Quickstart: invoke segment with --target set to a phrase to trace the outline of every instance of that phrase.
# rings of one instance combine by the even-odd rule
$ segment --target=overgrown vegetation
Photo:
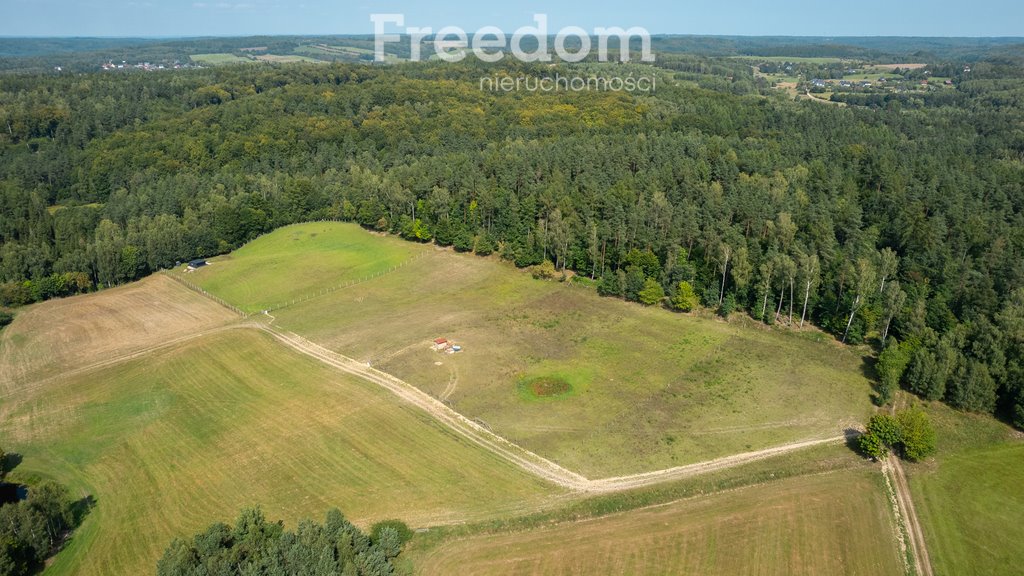
[[[918,409],[909,409],[898,412],[895,416],[886,414],[875,414],[868,422],[866,432],[859,437],[858,441],[861,451],[868,456],[877,459],[885,457],[891,449],[898,455],[911,461],[919,461],[933,454],[936,449],[936,432],[925,412]]]
[[[372,537],[367,536],[351,523],[336,509],[329,510],[323,525],[304,519],[294,532],[285,530],[282,522],[268,522],[259,508],[242,510],[233,527],[217,522],[189,540],[177,539],[168,548],[156,566],[158,576],[190,576],[198,574],[213,576],[234,576],[238,574],[258,574],[268,576],[282,576],[295,574],[357,576],[389,576],[394,573],[394,563],[410,531],[399,523],[391,522],[374,529]]]

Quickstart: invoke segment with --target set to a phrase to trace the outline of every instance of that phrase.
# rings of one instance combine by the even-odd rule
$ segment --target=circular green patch
[[[538,398],[549,398],[563,396],[569,394],[572,390],[572,386],[565,380],[559,377],[551,376],[545,376],[526,381],[523,385],[527,393],[531,396]]]

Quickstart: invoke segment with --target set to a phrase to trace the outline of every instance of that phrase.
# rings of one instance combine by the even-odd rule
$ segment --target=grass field
[[[155,275],[136,283],[92,294],[50,301],[25,308],[18,312],[12,325],[0,332],[0,391],[9,394],[15,385],[48,377],[123,354],[162,344],[220,326],[238,318],[226,309],[163,276]]]
[[[468,445],[374,385],[343,376],[313,361],[286,350],[261,331],[240,328],[207,336],[112,367],[5,394],[0,429],[6,451],[22,454],[23,461],[13,474],[14,480],[42,476],[67,484],[75,495],[92,494],[98,504],[46,574],[150,574],[158,556],[174,536],[190,534],[216,520],[231,521],[242,507],[259,503],[271,517],[293,523],[303,517],[320,518],[328,508],[337,507],[362,526],[376,520],[398,516],[413,526],[442,524],[532,511],[561,499],[560,493],[484,451]]]
[[[478,536],[448,541],[433,549],[411,551],[419,574],[530,575],[569,574],[699,574],[703,575],[770,574],[796,574],[901,575],[904,570],[894,538],[895,522],[877,470],[864,469],[789,479],[584,521],[558,524],[525,531]]]
[[[960,414],[940,405],[933,405],[927,409],[938,425],[939,451],[934,460],[908,468],[909,480],[932,560],[936,575],[986,574],[992,575],[1024,573],[1020,560],[1024,555],[1024,499],[1022,495],[1024,484],[1024,442],[1007,427],[986,417]]]
[[[348,61],[369,61],[374,59],[375,54],[373,50],[354,46],[345,46],[320,44],[298,46],[295,50],[296,53],[308,55],[314,58],[327,59],[340,59]],[[384,57],[386,61],[397,61],[399,57],[390,53],[385,53]]]
[[[325,61],[306,56],[293,54],[285,55],[264,54],[254,57],[258,60],[261,61],[277,63],[294,63],[298,62],[317,63],[322,63]]]
[[[383,272],[407,261],[413,256],[416,246],[391,238],[383,240],[371,234],[338,233],[339,224],[330,223],[314,223],[282,228],[243,247],[231,254],[210,260],[210,265],[192,273],[179,269],[177,273],[248,312],[257,312],[284,304],[325,288],[333,288],[344,282],[363,279]]]
[[[754,56],[743,55],[739,56],[733,56],[729,58],[737,59],[750,60],[762,62],[776,62],[781,63],[785,62],[796,63],[821,64],[837,63],[847,61],[843,59],[831,57],[803,57],[781,56]]]
[[[370,234],[351,224],[317,223],[287,228],[264,237],[189,277],[210,291],[250,311],[387,269],[396,263],[409,262],[397,270],[310,301],[273,311],[276,324],[407,380],[514,441],[584,475],[595,477],[664,468],[803,439],[836,435],[871,412],[869,383],[862,373],[862,354],[816,338],[818,333],[791,334],[675,314],[596,296],[590,289],[534,280],[525,273],[494,261]],[[521,382],[549,376],[569,382],[572,393],[533,400],[521,393]],[[430,351],[431,339],[444,336],[465,347],[453,356]]]
[[[210,53],[206,54],[194,54],[189,57],[198,64],[213,65],[218,65],[244,63],[250,63],[254,62],[252,59],[228,53]]]

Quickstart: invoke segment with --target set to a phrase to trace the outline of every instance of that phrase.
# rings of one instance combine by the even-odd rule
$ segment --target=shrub
[[[531,275],[536,279],[548,280],[553,279],[556,275],[556,271],[553,263],[546,259],[544,262],[531,268]]]
[[[690,283],[685,281],[681,281],[678,286],[678,291],[672,300],[672,306],[677,310],[688,312],[696,308],[699,303],[699,299]]]
[[[929,419],[923,411],[916,409],[900,412],[897,416],[899,423],[903,448],[903,453],[906,458],[913,461],[918,461],[934,453],[936,449],[936,433]]]
[[[638,300],[643,304],[649,306],[654,305],[662,301],[665,297],[665,293],[660,283],[652,278],[647,278],[644,282],[642,289],[638,293]]]

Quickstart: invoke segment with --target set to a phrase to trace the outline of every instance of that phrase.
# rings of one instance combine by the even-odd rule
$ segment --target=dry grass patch
[[[470,537],[448,542],[431,551],[412,551],[419,574],[529,575],[608,574],[691,574],[732,576],[736,574],[800,574],[903,575],[903,566],[893,536],[895,524],[876,469],[859,469],[790,479],[585,521],[558,524],[528,531]]]
[[[225,308],[161,275],[154,275],[136,283],[91,294],[49,301],[31,306],[19,311],[13,323],[0,332],[0,391],[9,392],[14,384],[37,380],[168,342],[178,338],[191,336],[223,325],[238,318]]]

